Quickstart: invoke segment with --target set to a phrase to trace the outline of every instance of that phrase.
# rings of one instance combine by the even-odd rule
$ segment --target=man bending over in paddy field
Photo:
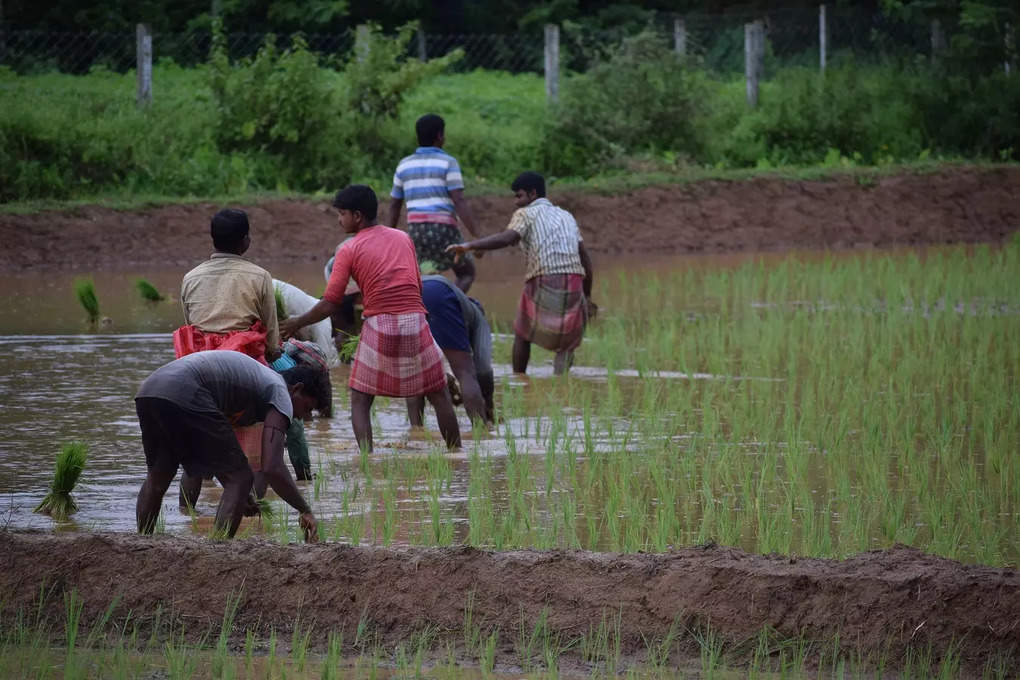
[[[432,274],[422,277],[423,301],[427,311],[427,319],[433,337],[447,359],[459,385],[465,409],[472,420],[488,425],[494,422],[494,377],[491,363],[492,345],[491,330],[480,303],[462,292],[457,286],[442,275]],[[408,416],[412,426],[420,428],[423,424],[424,400],[420,397],[407,399]],[[422,265],[423,272],[429,271],[427,263]]]
[[[459,447],[461,442],[459,427],[447,387],[440,352],[430,332],[422,299],[422,284],[414,246],[406,232],[376,223],[378,205],[375,193],[365,185],[351,185],[338,192],[332,204],[338,211],[338,223],[345,232],[355,236],[339,247],[323,298],[309,311],[281,322],[281,333],[287,338],[300,328],[331,316],[340,309],[349,278],[353,277],[360,287],[364,302],[364,321],[350,374],[352,428],[361,450],[372,451],[371,407],[376,395],[402,398],[424,396],[435,409],[439,426],[448,447]]]
[[[148,471],[138,495],[136,513],[138,532],[148,534],[153,532],[166,491],[181,465],[192,478],[215,477],[224,488],[214,521],[214,530],[232,538],[238,529],[256,473],[261,473],[276,493],[299,513],[299,521],[307,542],[317,541],[317,520],[296,485],[283,459],[284,435],[292,419],[308,417],[312,410],[329,407],[328,387],[318,370],[300,366],[280,374],[238,351],[211,350],[188,355],[162,366],[142,382],[135,399]],[[262,423],[262,439],[257,456],[247,455],[238,442],[233,427]]]
[[[585,324],[597,308],[591,300],[593,268],[575,219],[570,213],[554,205],[547,199],[544,178],[536,172],[524,172],[515,179],[511,186],[517,207],[506,230],[498,234],[467,242],[449,246],[448,250],[459,256],[474,250],[495,250],[519,243],[527,261],[526,283],[522,292],[514,325],[515,335],[512,352],[512,365],[515,373],[526,373],[532,342],[556,353],[553,373],[560,375],[567,371],[572,363],[573,353],[582,341]]]

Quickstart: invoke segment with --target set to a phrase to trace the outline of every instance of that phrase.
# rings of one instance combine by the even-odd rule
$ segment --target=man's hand
[[[586,301],[586,307],[587,317],[589,321],[595,319],[598,313],[599,309],[598,305],[588,298]]]
[[[465,254],[472,250],[468,246],[468,242],[448,245],[445,251],[454,255],[454,261],[458,263]]]
[[[286,340],[294,336],[294,334],[302,327],[295,324],[296,317],[291,317],[279,322],[279,329],[282,340]]]
[[[303,531],[305,543],[316,543],[319,539],[317,528],[318,524],[313,512],[307,512],[299,515],[299,524]]]

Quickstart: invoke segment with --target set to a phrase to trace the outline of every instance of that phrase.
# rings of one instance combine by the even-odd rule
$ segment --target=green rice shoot
[[[40,513],[47,514],[57,521],[66,521],[70,515],[77,511],[78,507],[72,497],[71,492],[76,484],[84,468],[87,459],[88,449],[87,445],[81,442],[72,442],[64,444],[56,461],[55,472],[51,490],[34,511]]]
[[[344,362],[351,361],[357,349],[360,339],[360,335],[351,335],[343,342],[338,353],[340,360]]]
[[[94,282],[90,279],[76,279],[73,285],[76,297],[88,315],[88,323],[95,324],[99,321],[100,313],[98,299],[96,295]]]
[[[151,302],[158,302],[165,299],[163,295],[159,293],[158,289],[148,281],[142,278],[136,280],[135,285],[139,293],[144,300]]]
[[[279,287],[274,287],[274,295],[278,320],[281,321],[287,318],[284,302],[281,290]]]
[[[261,498],[256,501],[260,517],[266,520],[272,520],[275,513],[271,502],[265,498]]]

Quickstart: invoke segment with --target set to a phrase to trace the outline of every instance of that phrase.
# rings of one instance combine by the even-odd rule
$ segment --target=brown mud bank
[[[47,593],[43,611],[57,623],[64,617],[64,593],[75,589],[84,600],[86,624],[96,620],[118,596],[115,619],[131,615],[135,621],[151,620],[159,610],[184,622],[195,637],[218,628],[231,597],[240,594],[233,640],[241,647],[248,626],[266,634],[273,627],[284,641],[296,621],[313,626],[312,649],[324,649],[329,631],[344,631],[349,642],[361,623],[381,645],[394,646],[427,627],[452,641],[464,641],[465,607],[471,606],[471,621],[485,633],[500,630],[498,656],[513,657],[516,632],[531,631],[544,612],[549,631],[565,644],[603,628],[619,638],[621,657],[641,663],[652,641],[662,641],[677,623],[671,663],[680,665],[699,656],[694,632],[709,630],[733,650],[753,650],[757,634],[767,627],[778,639],[794,638],[809,642],[808,660],[833,649],[833,639],[854,658],[881,659],[894,666],[910,650],[923,650],[935,660],[951,653],[965,669],[979,672],[992,658],[1015,674],[1020,668],[1020,571],[965,565],[902,547],[862,554],[843,561],[751,555],[736,549],[713,546],[693,547],[662,554],[603,554],[579,551],[535,551],[489,552],[469,548],[385,549],[328,544],[283,546],[254,539],[218,542],[186,537],[143,537],[125,534],[60,534],[0,531],[0,600],[7,625],[18,610],[35,613],[41,592]]]
[[[933,173],[884,176],[837,176],[824,180],[792,180],[766,176],[742,181],[706,180],[679,185],[647,187],[610,196],[550,188],[550,198],[576,215],[590,251],[601,254],[680,254],[1001,242],[1020,226],[1020,167],[951,167]],[[140,211],[117,211],[99,206],[30,215],[0,215],[0,229],[6,246],[0,253],[0,271],[18,271],[32,268],[84,270],[131,268],[141,266],[191,266],[209,253],[208,220],[218,207],[212,204],[168,205]],[[287,263],[313,261],[319,263],[342,236],[327,201],[272,200],[247,207],[253,223],[253,245],[248,256],[259,262]],[[504,229],[514,208],[509,192],[504,196],[472,196],[472,208],[482,233],[494,233]]]

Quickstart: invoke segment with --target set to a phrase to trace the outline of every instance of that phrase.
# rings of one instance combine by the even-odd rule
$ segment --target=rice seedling
[[[91,279],[85,278],[74,280],[73,286],[76,297],[87,314],[87,319],[89,324],[94,325],[98,323],[100,318],[100,311],[98,299],[96,294],[94,282]]]
[[[282,292],[279,287],[274,287],[274,298],[278,320],[282,321],[287,318],[287,315]]]
[[[360,338],[360,335],[348,335],[342,344],[338,352],[338,356],[342,362],[348,362],[352,360],[357,349]]]
[[[88,455],[88,446],[81,442],[71,442],[65,444],[57,457],[54,476],[50,491],[33,511],[40,513],[47,514],[57,521],[65,521],[78,510],[78,506],[72,497],[71,493],[85,467]]]
[[[135,281],[135,286],[143,300],[154,303],[162,301],[165,299],[155,286],[145,279],[140,278]]]

